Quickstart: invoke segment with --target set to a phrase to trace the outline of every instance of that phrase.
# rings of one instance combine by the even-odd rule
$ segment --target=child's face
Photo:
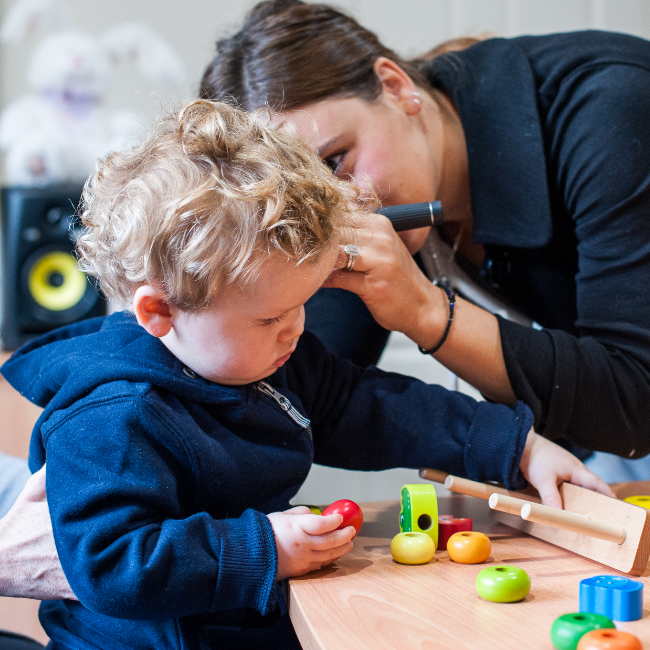
[[[333,246],[318,262],[296,267],[294,263],[275,256],[263,266],[258,278],[241,288],[230,286],[220,291],[208,309],[198,313],[182,312],[172,307],[173,327],[162,340],[172,353],[196,373],[213,382],[228,385],[243,385],[269,376],[285,363],[295,348],[304,328],[304,303],[314,294],[331,272],[336,261],[337,247]]]

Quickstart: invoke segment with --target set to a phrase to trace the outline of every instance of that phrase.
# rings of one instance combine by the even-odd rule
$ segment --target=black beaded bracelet
[[[429,355],[433,354],[439,350],[446,340],[448,336],[453,320],[455,303],[455,294],[451,290],[441,287],[445,292],[449,301],[449,316],[445,330],[440,341],[432,348],[427,350],[419,346],[419,350],[422,354]]]

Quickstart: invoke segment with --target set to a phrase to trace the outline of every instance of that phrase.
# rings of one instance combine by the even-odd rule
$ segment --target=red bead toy
[[[341,514],[343,517],[343,521],[338,529],[342,529],[351,525],[356,529],[357,535],[363,523],[363,514],[361,509],[354,501],[343,499],[330,504],[322,513],[323,516],[335,514]]]
[[[455,533],[465,531],[473,531],[473,522],[471,518],[456,518],[451,515],[440,515],[438,518],[438,550],[446,550],[449,538]]]

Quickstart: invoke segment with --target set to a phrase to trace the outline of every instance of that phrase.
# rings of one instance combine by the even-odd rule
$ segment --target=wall
[[[644,0],[402,0],[342,0],[334,4],[350,12],[366,26],[376,31],[384,43],[405,55],[415,55],[450,37],[489,31],[502,36],[590,28],[600,28],[624,31],[646,37],[650,36],[650,3]],[[180,88],[163,88],[142,80],[127,64],[116,70],[115,81],[109,100],[110,105],[130,108],[145,113],[155,110],[159,103],[189,98],[196,92],[203,67],[210,57],[214,42],[219,35],[231,33],[240,23],[245,13],[254,3],[249,0],[185,0],[181,2],[170,0],[111,0],[105,3],[94,0],[62,0],[71,11],[76,27],[95,34],[128,20],[146,21],[178,49],[188,70],[188,81]],[[1,50],[0,75],[0,104],[4,104],[25,91],[24,75],[28,57],[34,46],[34,41],[18,46],[3,46]],[[2,16],[12,0],[0,0]]]

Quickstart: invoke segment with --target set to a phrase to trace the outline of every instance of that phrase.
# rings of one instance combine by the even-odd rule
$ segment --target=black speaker
[[[3,188],[1,194],[3,245],[3,302],[2,347],[7,350],[15,349],[32,338],[55,328],[86,318],[106,314],[107,302],[84,274],[76,268],[76,259],[73,254],[74,242],[80,226],[75,212],[81,197],[82,187],[77,185],[53,185],[39,188],[17,186]]]

